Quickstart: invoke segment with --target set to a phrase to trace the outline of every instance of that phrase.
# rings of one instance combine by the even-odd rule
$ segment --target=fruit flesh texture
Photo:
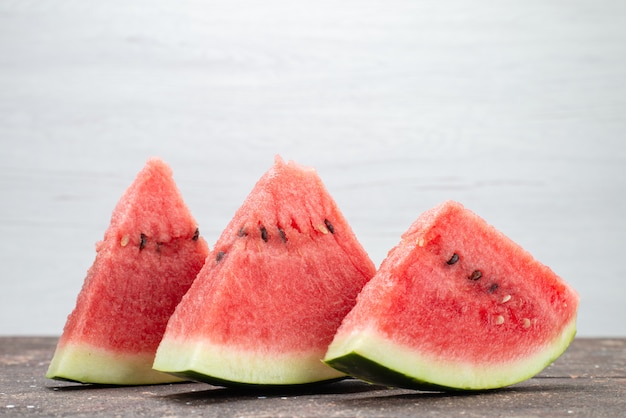
[[[155,361],[155,369],[176,373],[185,372],[201,380],[264,385],[301,384],[336,378],[343,375],[320,362],[343,317],[352,307],[361,288],[374,274],[375,268],[315,171],[277,158],[274,167],[261,178],[222,234],[198,278],[171,318]]]
[[[171,169],[160,159],[151,159],[124,194],[116,206],[103,240],[97,244],[97,255],[78,296],[76,306],[68,318],[47,375],[49,377],[83,382],[113,384],[140,384],[173,381],[172,376],[152,371],[152,362],[169,317],[201,268],[208,254],[208,247],[203,238],[198,235],[196,223],[182,199],[172,177]]]
[[[415,379],[451,387],[480,388],[505,385],[527,378],[541,370],[564,350],[574,336],[578,296],[565,282],[516,244],[476,215],[454,202],[447,202],[421,215],[403,236],[400,244],[389,253],[374,279],[364,288],[356,306],[345,319],[326,357],[327,361],[338,363],[341,356],[368,352],[367,356],[378,356],[375,361],[397,363],[374,346],[387,345],[386,352],[395,352],[394,356],[414,365],[412,372]],[[395,372],[405,372],[403,364],[394,364]],[[502,369],[504,376],[495,377]]]

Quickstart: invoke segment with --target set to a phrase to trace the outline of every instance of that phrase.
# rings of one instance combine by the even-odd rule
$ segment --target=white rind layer
[[[67,380],[85,383],[123,385],[138,385],[177,382],[183,379],[153,370],[152,365],[154,357],[154,353],[116,353],[96,347],[84,344],[66,344],[57,348],[45,377],[54,379]]]
[[[245,385],[289,385],[313,383],[345,377],[345,374],[333,369],[322,362],[323,354],[302,352],[279,354],[258,350],[238,350],[234,347],[199,341],[179,341],[167,338],[162,340],[156,355],[153,368],[162,372],[180,375],[195,375],[206,376],[208,380],[215,380]]]
[[[525,357],[501,363],[487,364],[475,364],[431,356],[397,344],[381,335],[374,329],[363,330],[346,335],[337,335],[329,348],[324,360],[329,363],[342,357],[353,355],[361,356],[387,369],[390,374],[396,373],[407,377],[417,382],[421,382],[449,388],[476,390],[500,388],[524,381],[536,375],[564,352],[574,338],[576,331],[576,323],[575,318],[565,326],[561,334],[553,341]],[[377,382],[370,378],[371,383],[383,383],[385,381]]]

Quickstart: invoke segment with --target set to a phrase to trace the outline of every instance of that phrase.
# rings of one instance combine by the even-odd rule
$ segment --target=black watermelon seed
[[[324,223],[327,228],[331,233],[332,234],[334,234],[334,227],[327,218],[326,220],[325,218]]]
[[[218,263],[222,260],[225,255],[225,252],[223,251],[219,251],[216,256],[216,262]]]
[[[140,243],[139,248],[140,250],[144,249],[147,243],[147,236],[143,233],[141,233],[140,236]]]
[[[282,241],[285,243],[287,242],[287,238],[285,232],[282,228],[278,227],[278,230]]]
[[[479,270],[475,270],[469,277],[468,275],[468,279],[475,281],[480,279],[482,276],[482,272]]]
[[[192,240],[197,241],[199,238],[199,228],[196,228],[193,235]]]
[[[247,236],[247,234],[244,228],[245,227],[241,227],[239,231],[238,232],[238,237],[242,237]]]
[[[494,293],[499,287],[500,286],[496,283],[494,283],[490,285],[489,290],[488,288],[489,293]]]
[[[263,226],[260,227],[261,235],[261,236],[264,242],[268,242],[268,236],[267,229]]]
[[[459,258],[458,254],[454,252],[452,256],[447,262],[448,265],[452,265],[458,262]]]

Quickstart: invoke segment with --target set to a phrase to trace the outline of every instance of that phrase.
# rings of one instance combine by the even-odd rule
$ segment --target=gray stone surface
[[[374,386],[355,380],[345,380],[337,383],[301,390],[284,390],[280,392],[240,391],[196,383],[125,387],[84,385],[48,380],[44,376],[57,340],[50,337],[0,337],[0,415],[15,416],[56,416],[187,417],[191,416],[216,417],[277,417],[281,416],[324,417],[479,416],[495,417],[508,416],[531,417],[541,416],[562,417],[622,417],[626,408],[626,339],[576,339],[565,353],[554,363],[537,376],[525,382],[500,390],[472,393],[423,392]]]

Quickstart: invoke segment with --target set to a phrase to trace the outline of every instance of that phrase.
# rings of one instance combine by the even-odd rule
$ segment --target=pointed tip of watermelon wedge
[[[165,173],[168,175],[172,175],[173,173],[171,168],[161,157],[157,156],[152,156],[147,159],[143,170],[141,171],[148,170],[152,170],[156,169]]]
[[[318,183],[313,188],[323,187],[321,181],[318,177],[318,173],[315,167],[304,165],[299,163],[294,160],[286,160],[280,155],[276,153],[274,160],[274,164],[261,179],[272,178],[278,176],[288,179],[291,178],[306,178],[314,183]]]

